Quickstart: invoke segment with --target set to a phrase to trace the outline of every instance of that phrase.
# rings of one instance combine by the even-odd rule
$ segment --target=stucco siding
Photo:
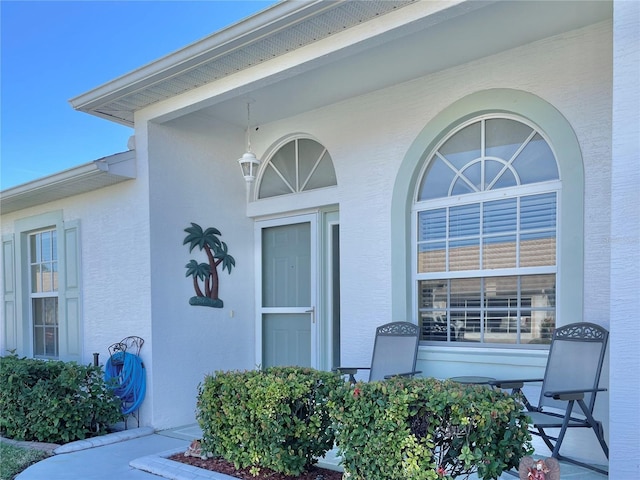
[[[640,194],[638,188],[640,181],[640,96],[638,86],[640,79],[640,6],[638,2],[618,1],[614,3],[613,117],[612,203],[611,228],[611,265],[610,269],[612,297],[610,303],[611,333],[611,406],[610,443],[611,453],[609,478],[638,478],[640,474],[640,415],[638,408],[640,401],[640,385],[637,380],[640,369],[640,325],[638,321],[640,281]]]
[[[143,175],[142,179],[127,182],[2,216],[2,234],[14,233],[16,220],[54,211],[61,211],[64,222],[78,221],[80,226],[81,266],[81,321],[82,347],[81,362],[87,364],[93,362],[93,353],[99,353],[100,362],[104,364],[108,358],[108,347],[126,337],[132,335],[140,336],[147,341],[141,352],[142,359],[147,365],[151,365],[151,341],[148,212],[146,198],[146,182]],[[151,409],[150,401],[141,408],[142,422],[149,421]],[[139,166],[139,173],[144,173],[144,166]],[[29,354],[20,350],[21,355]]]
[[[256,367],[254,348],[254,313],[252,303],[254,296],[253,223],[245,217],[246,201],[245,186],[237,160],[241,155],[244,142],[244,130],[219,124],[210,119],[197,117],[185,123],[164,125],[148,124],[151,190],[150,195],[151,257],[154,384],[154,412],[153,425],[158,429],[194,422],[195,402],[199,384],[205,376],[219,370],[251,369]],[[220,237],[237,263],[230,274],[218,267],[220,279],[220,297],[224,302],[224,308],[191,306],[188,301],[195,293],[191,276],[186,278],[186,264],[193,258],[199,263],[207,262],[205,253],[196,248],[190,253],[183,241],[191,221],[204,228],[215,227],[222,233]]]
[[[564,115],[576,133],[583,155],[585,178],[585,242],[584,309],[570,319],[560,319],[564,323],[586,320],[608,326],[609,281],[598,273],[608,270],[610,201],[611,49],[611,24],[607,22],[552,38],[321,109],[277,125],[278,134],[290,129],[306,131],[321,139],[334,158],[338,180],[341,225],[342,323],[342,365],[360,365],[369,362],[375,325],[402,318],[392,318],[390,237],[391,194],[400,163],[413,140],[431,119],[450,104],[471,93],[492,88],[519,89],[536,95],[550,103]],[[525,372],[542,377],[545,356],[533,353],[528,366],[521,365],[519,353],[487,350],[480,356],[461,351],[455,355],[434,347],[422,347],[419,368],[429,375],[441,377],[490,371],[507,376],[520,376]],[[590,438],[575,439],[576,451],[581,457],[587,452],[603,463],[604,457],[593,446]],[[598,415],[607,422],[608,399],[605,393],[598,403]],[[609,382],[605,371],[602,384]]]
[[[587,196],[585,200],[585,287],[585,312],[576,312],[576,320],[583,319],[605,324],[609,291],[608,280],[601,281],[593,273],[607,269],[608,248],[605,241],[609,228],[610,139],[607,133],[610,127],[611,72],[610,68],[611,24],[605,23],[537,43],[334,105],[263,128],[257,148],[267,148],[269,135],[276,137],[289,130],[310,132],[330,150],[334,160],[338,179],[341,225],[342,285],[343,363],[360,364],[367,361],[371,350],[373,330],[363,327],[391,320],[390,283],[390,213],[391,193],[400,162],[418,132],[440,111],[463,96],[481,90],[500,87],[524,90],[535,94],[553,104],[572,124],[580,141],[584,156]],[[590,85],[585,96],[579,95],[578,81]]]
[[[269,202],[249,201],[237,161],[245,149],[245,127],[196,111],[200,102],[235,80],[229,76],[219,87],[211,84],[149,107],[136,114],[137,180],[2,217],[2,235],[11,233],[14,220],[53,209],[63,210],[65,220],[80,220],[82,236],[84,359],[89,362],[94,351],[106,359],[106,346],[128,335],[141,335],[147,342],[141,354],[148,368],[149,398],[142,410],[142,423],[161,429],[193,422],[198,384],[214,370],[253,369],[262,361],[256,357],[256,257],[255,220],[291,215],[311,206],[339,205],[340,224],[341,364],[368,365],[376,326],[394,320],[414,320],[413,298],[394,299],[392,293],[394,258],[392,254],[394,189],[408,153],[426,127],[458,100],[483,91],[502,89],[534,95],[557,110],[574,132],[582,155],[584,174],[584,244],[583,307],[558,322],[590,321],[612,329],[614,340],[618,321],[627,332],[638,306],[636,297],[618,305],[611,292],[637,292],[637,270],[630,272],[628,258],[638,260],[638,237],[619,249],[637,195],[637,144],[630,148],[628,138],[637,133],[637,117],[630,113],[628,98],[637,101],[637,70],[625,71],[620,84],[612,82],[617,58],[622,63],[637,35],[637,7],[624,6],[624,14],[614,20],[622,26],[614,51],[613,22],[607,21],[479,59],[425,76],[266,124],[252,132],[252,148],[264,161],[282,139],[297,134],[309,135],[327,148],[335,165],[338,187],[305,196],[293,195]],[[466,374],[527,377],[542,376],[546,359],[544,350],[422,346],[417,367],[429,376],[444,377]],[[222,308],[196,307],[187,303],[195,291],[184,266],[191,260],[206,261],[197,248],[190,253],[183,241],[190,222],[219,229],[236,264],[231,273],[219,271]],[[572,436],[569,452],[599,462],[605,461],[587,432],[585,436]],[[598,415],[608,425],[609,393],[604,393],[597,404]],[[615,361],[632,368],[638,365],[624,359],[636,347],[629,345],[615,354]],[[612,408],[629,411],[635,400],[618,400]],[[611,129],[622,131],[626,139],[612,145]],[[620,378],[615,386],[637,400],[637,390],[630,393]],[[632,441],[634,435],[618,424],[616,428]],[[407,237],[402,247],[410,250],[409,232],[400,232]],[[602,383],[609,384],[608,365]],[[408,174],[418,178],[419,167]],[[297,102],[294,94],[285,101]]]
[[[584,309],[563,322],[586,320],[609,327],[608,312],[610,289],[608,276],[610,248],[607,240],[610,231],[611,153],[612,23],[603,22],[364,95],[261,126],[252,136],[252,147],[262,159],[283,137],[300,132],[312,136],[330,150],[339,184],[330,201],[340,207],[342,365],[360,365],[369,363],[375,326],[391,320],[405,320],[392,317],[391,276],[391,199],[396,178],[405,154],[422,129],[440,112],[467,94],[500,87],[532,93],[555,107],[574,129],[583,155],[585,176]],[[180,369],[188,369],[191,385],[209,368],[252,368],[253,311],[239,299],[256,297],[251,283],[253,271],[244,270],[252,259],[250,221],[243,212],[245,189],[235,159],[243,153],[244,129],[190,114],[150,129],[150,148],[153,257],[167,260],[153,265],[154,291],[154,340],[162,338],[164,350],[175,350],[183,358],[173,360],[163,351],[162,383],[168,388]],[[225,309],[212,312],[185,305],[190,292],[190,283],[180,277],[188,256],[181,245],[182,229],[188,221],[220,227],[239,265],[229,277],[225,272],[222,280]],[[426,374],[443,377],[480,370],[481,364],[505,373],[543,373],[544,354],[532,352],[526,366],[516,351],[488,350],[473,355],[466,351],[463,363],[436,347],[422,347],[419,365]],[[209,349],[214,350],[228,338],[215,339],[221,330],[236,340],[237,352],[219,361],[205,350],[203,330],[213,339]],[[179,99],[142,113],[141,119],[161,114],[162,108],[185,109],[198,92]],[[163,401],[166,413],[194,405],[187,392],[182,402]],[[299,208],[294,196],[280,214],[290,214]],[[597,408],[606,419],[608,400],[604,394]],[[227,307],[236,309],[236,317],[230,320]]]

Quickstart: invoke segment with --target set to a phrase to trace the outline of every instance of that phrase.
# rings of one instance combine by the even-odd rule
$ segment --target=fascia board
[[[197,65],[245,44],[255,41],[267,34],[287,27],[309,16],[334,7],[337,2],[322,0],[314,0],[279,3],[188,46],[87,92],[69,100],[74,109],[85,111],[110,99],[142,89],[162,79],[169,78]]]
[[[136,178],[136,152],[131,150],[109,156],[10,188],[0,192],[0,210],[3,215],[26,208],[88,192],[100,188]]]
[[[329,0],[318,0],[309,2],[286,1],[227,28],[181,50],[69,101],[75,109],[129,126],[135,123],[134,110],[121,111],[105,109],[107,105],[116,103],[129,96],[138,94],[174,78],[178,78],[203,64],[209,64],[219,58],[288,30],[294,29],[307,20],[341,6],[344,2]],[[321,55],[333,57],[346,46],[335,41],[336,37],[351,38],[351,44],[365,43],[373,37],[379,36],[388,37],[390,31],[402,26],[405,34],[411,31],[411,24],[424,17],[430,17],[432,22],[437,23],[450,16],[454,16],[489,4],[497,0],[470,1],[466,0],[442,0],[438,2],[415,1],[394,12],[386,13],[383,17],[368,20],[343,32],[334,33],[328,43],[333,46]],[[326,44],[328,39],[324,38],[301,48],[308,51],[317,45]],[[279,56],[264,62],[268,69],[280,60]],[[261,71],[254,66],[245,69],[255,73]],[[150,106],[154,103],[135,109],[135,113]],[[294,46],[286,56],[300,49]],[[162,102],[172,98],[168,97],[157,101]],[[343,36],[348,32],[359,34]]]
[[[425,28],[425,19],[429,18],[426,25],[432,26],[495,2],[470,2],[462,0],[436,2],[417,2],[393,13],[386,14],[382,20],[367,22],[313,43],[296,49],[262,64],[259,64],[218,80],[155,103],[136,111],[136,120],[165,122],[202,108],[239,96],[245,96],[250,92],[348,56],[371,49],[380,44]]]

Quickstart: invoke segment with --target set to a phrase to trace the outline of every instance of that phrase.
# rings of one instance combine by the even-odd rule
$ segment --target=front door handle
[[[313,324],[315,324],[315,307],[311,307],[311,309],[305,311],[305,313],[310,313],[311,315],[311,319]]]

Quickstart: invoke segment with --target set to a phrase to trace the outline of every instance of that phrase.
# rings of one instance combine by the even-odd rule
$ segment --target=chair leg
[[[553,437],[545,432],[544,428],[534,424],[538,434],[552,453],[552,458],[560,459],[559,450],[568,426],[570,418],[570,414],[572,410],[574,401],[572,400],[568,402],[560,431],[557,437]]]
[[[551,452],[553,452],[555,448],[555,445],[552,440],[556,440],[551,437],[552,436],[547,435],[543,428],[539,427],[536,427],[537,431],[538,431],[538,435],[544,442]]]
[[[579,405],[586,417],[587,421],[592,428],[607,459],[609,458],[609,450],[607,445],[604,439],[604,433],[602,423],[594,419],[591,413],[582,399],[578,400]]]
[[[608,476],[608,471],[592,465],[575,460],[571,458],[560,455],[556,458],[561,461],[570,463],[602,474]]]
[[[555,446],[552,441],[552,438],[547,435],[542,428],[536,427],[545,443],[552,451],[552,457],[562,461],[571,463],[596,472],[608,475],[607,471],[592,465],[578,461],[560,454],[560,448],[568,427],[571,417],[574,401],[572,400],[568,402],[563,422],[558,436],[555,440]],[[603,450],[607,459],[609,458],[608,447],[604,439],[602,424],[594,419],[583,400],[579,398],[578,403],[584,414],[587,422],[593,430]]]
[[[597,426],[598,428],[596,434],[599,442],[607,459],[609,459],[609,451],[608,446],[605,441],[604,438],[604,430],[601,422],[597,421]]]
[[[572,408],[573,410],[574,400],[570,400],[568,403],[560,431],[555,443],[552,453],[552,457],[559,458],[559,451],[563,440],[566,433],[571,416]]]
[[[511,396],[515,396],[520,400],[521,400],[526,409],[531,412],[535,411],[539,411],[539,409],[531,404],[528,399],[524,393],[520,388],[514,388],[511,392]]]

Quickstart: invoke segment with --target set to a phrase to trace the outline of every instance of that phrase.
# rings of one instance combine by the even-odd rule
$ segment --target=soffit
[[[194,112],[240,126],[246,123],[246,104],[248,96],[253,99],[252,118],[256,124],[263,124],[478,59],[544,38],[612,18],[612,2],[608,0],[501,1],[463,0],[454,1],[402,0],[333,1],[320,0],[309,2],[283,2],[180,51],[75,99],[71,102],[77,109],[131,126],[136,111],[247,70],[327,38],[332,35],[367,24],[386,22],[393,12],[404,15],[403,23],[372,35],[350,44],[336,45],[334,50],[281,71],[251,74],[230,89],[198,101],[156,119],[162,123]]]
[[[276,78],[257,80],[240,88],[205,100],[155,120],[161,121],[172,120],[196,111],[201,119],[210,118],[242,127],[246,125],[246,96],[252,98],[251,117],[253,125],[263,125],[308,111],[471,62],[556,35],[574,31],[585,26],[611,19],[612,7],[609,1],[567,1],[556,0],[545,2],[535,1],[463,2],[407,23],[396,29],[335,52],[331,55],[300,65]]]
[[[127,125],[133,125],[135,111],[223,78],[323,39],[337,32],[345,30],[396,10],[412,3],[417,0],[361,0],[339,1],[316,0],[312,1],[283,2],[167,57],[70,101],[74,108]],[[252,27],[257,22],[261,25]],[[101,96],[101,89],[106,93]]]

